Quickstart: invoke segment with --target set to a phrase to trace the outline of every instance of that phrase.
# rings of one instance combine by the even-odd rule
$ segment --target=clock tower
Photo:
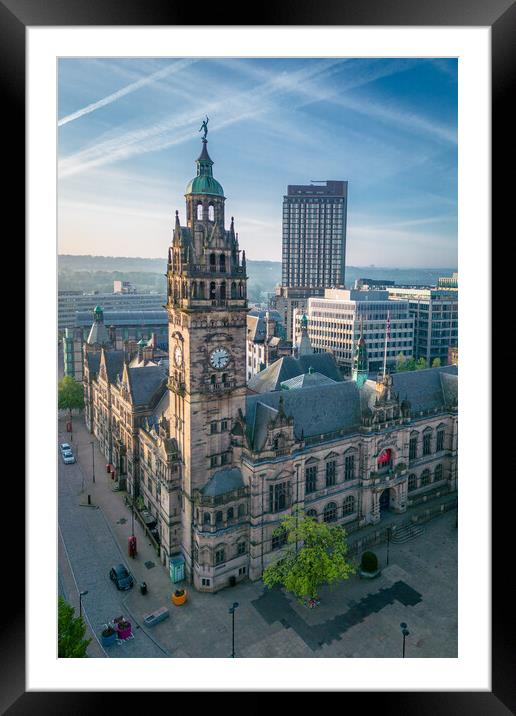
[[[181,523],[181,545],[187,576],[197,589],[212,591],[218,588],[215,567],[227,562],[231,555],[217,549],[221,523],[216,505],[224,502],[227,507],[233,496],[242,495],[241,474],[233,453],[231,433],[240,412],[245,413],[246,377],[246,319],[247,309],[245,252],[240,252],[232,217],[229,230],[225,228],[225,198],[222,186],[214,177],[205,134],[197,163],[197,174],[186,187],[186,225],[182,226],[177,210],[172,241],[168,254],[167,279],[167,307],[169,326],[169,375],[171,436],[177,439],[181,462],[181,493],[176,512]],[[224,514],[238,515],[238,504],[232,513],[226,509]]]

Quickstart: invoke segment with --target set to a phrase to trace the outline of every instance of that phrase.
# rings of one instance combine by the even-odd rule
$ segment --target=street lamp
[[[235,656],[235,612],[239,605],[239,603],[238,602],[234,602],[232,606],[229,608],[229,612],[232,616],[232,652],[231,657],[234,658]]]
[[[403,622],[399,624],[402,631],[403,637],[403,647],[402,658],[405,658],[405,640],[407,636],[409,636],[410,633],[407,628],[407,624]]]
[[[79,615],[81,619],[82,617],[82,598],[83,596],[88,594],[88,590],[86,590],[79,593],[79,608],[80,612]]]
[[[91,441],[92,451],[92,482],[95,483],[95,472],[94,453],[94,441]]]

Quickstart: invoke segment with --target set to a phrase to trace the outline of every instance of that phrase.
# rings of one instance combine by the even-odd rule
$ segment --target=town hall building
[[[176,214],[167,267],[167,308],[169,328],[168,378],[162,383],[160,367],[148,366],[129,368],[120,357],[109,359],[109,351],[102,348],[100,360],[88,358],[88,392],[92,406],[97,380],[105,396],[110,378],[118,405],[117,422],[129,415],[130,426],[118,425],[116,434],[125,435],[128,492],[141,497],[159,524],[161,558],[168,568],[170,560],[184,560],[186,578],[199,590],[212,592],[243,579],[259,580],[265,567],[280,555],[286,536],[277,530],[283,517],[297,507],[318,520],[354,529],[381,522],[387,512],[404,513],[417,497],[457,490],[457,366],[381,375],[375,381],[367,378],[367,343],[359,340],[353,379],[344,379],[331,354],[303,352],[298,357],[284,356],[246,383],[247,300],[245,251],[241,251],[233,217],[226,229],[224,189],[214,177],[205,134],[195,176],[186,187],[186,223]]]

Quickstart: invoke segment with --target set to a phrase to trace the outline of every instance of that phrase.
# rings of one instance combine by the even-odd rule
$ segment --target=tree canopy
[[[428,366],[427,360],[423,356],[417,360],[417,362],[415,358],[407,358],[401,353],[396,356],[396,372],[413,371],[427,368]],[[432,367],[435,367],[432,363]]]
[[[71,410],[84,408],[84,392],[83,385],[70,376],[65,376],[59,381],[58,388],[58,408]]]
[[[314,518],[305,516],[303,510],[295,510],[293,514],[285,517],[275,532],[286,536],[287,548],[278,560],[264,570],[263,581],[270,589],[275,585],[281,585],[294,594],[301,603],[305,599],[313,599],[317,596],[318,588],[324,584],[332,584],[346,579],[357,570],[355,566],[347,561],[347,548],[346,533],[342,526],[319,522]]]
[[[86,630],[86,626],[82,617],[75,617],[75,609],[59,595],[58,602],[58,658],[82,658],[86,657],[86,651],[91,639],[84,639]]]

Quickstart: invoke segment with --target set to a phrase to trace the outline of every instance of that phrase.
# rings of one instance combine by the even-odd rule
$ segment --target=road
[[[126,641],[120,646],[104,651],[98,643],[99,635],[107,621],[121,615],[131,618],[126,602],[128,594],[117,590],[108,575],[112,565],[127,561],[118,544],[102,511],[95,506],[95,492],[91,488],[91,476],[84,475],[80,464],[65,465],[59,457],[59,464],[59,576],[58,581],[59,591],[77,609],[79,591],[89,591],[82,599],[83,613],[94,638],[87,654],[91,656],[162,658],[169,655],[136,625],[134,639]],[[92,505],[87,505],[87,492],[81,492],[82,484],[92,495]],[[66,433],[60,433],[60,442],[66,441]]]

